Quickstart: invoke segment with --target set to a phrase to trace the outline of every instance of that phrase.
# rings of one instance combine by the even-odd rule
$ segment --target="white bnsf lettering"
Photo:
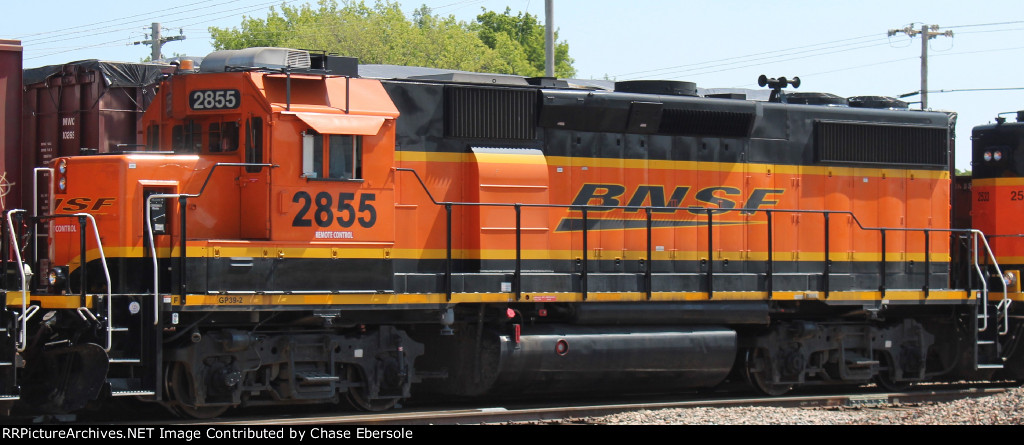
[[[71,224],[65,224],[61,225],[54,225],[54,233],[76,233],[78,230],[77,225]]]
[[[353,232],[349,231],[315,231],[315,239],[354,239]]]

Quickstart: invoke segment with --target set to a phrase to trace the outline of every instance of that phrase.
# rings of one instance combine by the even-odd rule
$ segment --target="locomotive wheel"
[[[356,409],[362,411],[375,412],[388,410],[397,405],[399,398],[369,400],[369,388],[364,384],[349,387],[346,397],[350,405]],[[367,380],[361,367],[355,366],[349,366],[347,372],[347,377],[350,382],[357,383],[365,383]]]
[[[744,367],[747,381],[758,391],[766,395],[773,396],[779,396],[787,393],[792,389],[792,385],[771,383],[771,362],[764,349],[760,348],[746,350]]]
[[[882,359],[883,369],[874,378],[875,383],[881,388],[889,392],[901,392],[907,390],[913,383],[909,381],[895,381],[893,374],[890,370],[891,362],[887,355],[883,354]]]
[[[199,419],[208,419],[217,417],[226,412],[229,406],[207,406],[197,407],[195,395],[192,390],[194,381],[194,377],[186,365],[181,362],[172,362],[165,371],[167,394],[171,399],[169,407],[178,416]]]
[[[906,390],[912,385],[911,382],[902,381],[898,382],[894,381],[888,372],[883,371],[876,375],[874,379],[875,383],[881,388],[888,392],[902,392]]]

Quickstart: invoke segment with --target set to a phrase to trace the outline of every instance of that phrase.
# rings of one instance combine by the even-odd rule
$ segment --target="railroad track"
[[[973,382],[954,384],[932,384],[916,386],[905,392],[865,392],[865,388],[849,388],[847,393],[834,389],[813,391],[809,389],[784,397],[763,397],[736,391],[712,393],[693,393],[664,396],[649,395],[585,401],[565,399],[553,401],[506,401],[486,407],[418,404],[380,413],[361,413],[320,405],[287,409],[266,409],[254,408],[230,412],[222,418],[206,420],[171,418],[167,412],[152,403],[115,411],[106,417],[94,415],[9,419],[7,424],[58,424],[125,425],[228,426],[232,425],[265,427],[279,425],[302,426],[331,425],[429,425],[571,423],[586,423],[589,419],[626,412],[647,410],[652,411],[679,408],[778,407],[801,408],[832,407],[897,409],[901,407],[996,395],[1013,388],[1015,384],[1000,382]],[[129,418],[123,413],[135,413]]]
[[[913,404],[937,403],[967,398],[985,397],[1005,392],[1010,386],[995,384],[922,385],[906,392],[890,393],[811,393],[782,397],[724,397],[720,395],[690,394],[684,398],[636,401],[577,404],[566,403],[528,406],[519,403],[498,407],[466,408],[410,408],[382,413],[311,414],[284,418],[279,416],[239,417],[206,421],[174,422],[178,424],[271,426],[276,425],[309,426],[318,425],[432,425],[554,423],[609,415],[629,411],[708,407],[720,408],[750,406],[793,407],[877,407],[891,409]]]

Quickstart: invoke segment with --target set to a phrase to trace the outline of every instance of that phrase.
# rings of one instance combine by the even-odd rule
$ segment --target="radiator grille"
[[[944,128],[913,126],[883,125],[867,123],[830,122],[818,121],[815,124],[815,143],[818,160],[824,162],[837,162],[875,164],[903,164],[944,166],[948,165],[948,130]]]
[[[749,134],[754,116],[750,113],[722,111],[677,109],[664,109],[658,133],[674,135],[690,135],[732,137],[744,137]]]
[[[532,90],[480,88],[455,86],[448,86],[445,90],[445,128],[447,137],[491,139],[511,139],[515,140],[534,139],[536,135],[537,115],[537,92]]]

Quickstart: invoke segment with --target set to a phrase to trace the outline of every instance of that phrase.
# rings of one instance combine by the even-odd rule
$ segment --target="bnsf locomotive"
[[[1012,317],[1023,259],[1018,238],[995,241],[952,221],[950,114],[786,103],[785,79],[762,79],[776,89],[770,102],[735,97],[699,97],[690,82],[622,81],[613,90],[573,88],[561,80],[462,74],[378,79],[355,76],[353,61],[275,47],[212,53],[196,71],[185,63],[163,78],[138,121],[138,145],[63,153],[23,176],[22,187],[39,184],[20,207],[5,210],[3,228],[4,295],[0,382],[7,408],[27,412],[68,412],[121,395],[159,402],[184,415],[211,418],[232,407],[349,401],[360,409],[382,410],[414,395],[475,396],[506,393],[706,388],[741,378],[767,394],[781,394],[802,385],[878,383],[886,388],[1000,370],[1015,378],[1024,371],[1014,347],[1020,325]],[[975,215],[989,215],[985,235],[1019,234],[1010,215],[1024,183],[1015,183],[1021,129],[1003,123],[974,136],[1000,153],[984,172],[975,159]]]

